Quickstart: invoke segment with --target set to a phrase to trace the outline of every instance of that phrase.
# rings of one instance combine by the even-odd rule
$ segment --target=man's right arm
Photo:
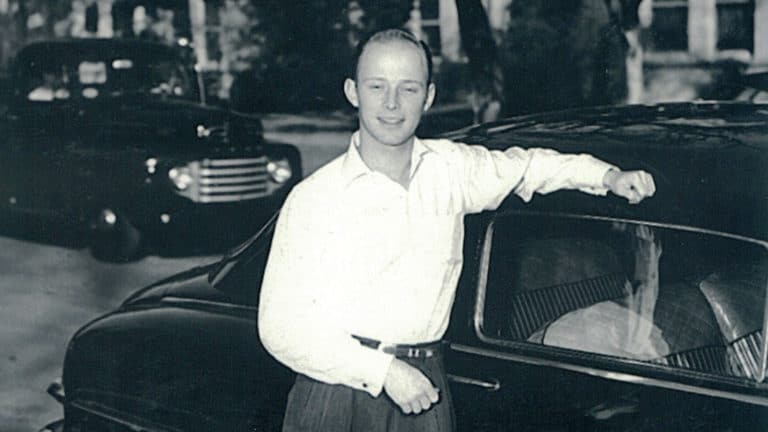
[[[325,211],[331,203],[322,202],[311,194],[302,192],[300,184],[288,197],[279,216],[261,289],[258,322],[259,335],[264,346],[275,358],[295,371],[329,384],[342,384],[377,396],[381,392],[393,356],[364,347],[345,330],[344,313],[329,306],[328,297],[333,295],[333,286],[328,286],[328,270],[339,263],[328,262],[339,255],[328,252],[334,247],[333,224]]]

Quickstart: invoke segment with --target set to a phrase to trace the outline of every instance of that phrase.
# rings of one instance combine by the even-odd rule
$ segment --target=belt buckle
[[[434,354],[434,350],[429,348],[408,347],[405,353],[406,358],[431,358]]]

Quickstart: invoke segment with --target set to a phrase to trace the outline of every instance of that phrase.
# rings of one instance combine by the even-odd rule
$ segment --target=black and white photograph
[[[0,0],[0,348],[0,432],[540,432],[768,431],[768,69],[768,0]]]

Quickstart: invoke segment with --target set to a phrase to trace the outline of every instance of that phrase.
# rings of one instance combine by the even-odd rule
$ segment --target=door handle
[[[480,387],[490,392],[494,392],[499,390],[501,386],[499,380],[495,379],[483,380],[472,378],[451,374],[447,374],[448,379],[453,382],[461,384],[471,385],[475,386]]]

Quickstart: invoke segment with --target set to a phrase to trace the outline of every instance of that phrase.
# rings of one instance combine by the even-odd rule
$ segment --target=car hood
[[[208,307],[216,305],[220,306],[249,307],[255,305],[255,295],[228,292],[216,288],[209,281],[209,275],[216,267],[218,263],[212,263],[207,265],[196,267],[162,280],[135,292],[123,302],[122,308],[165,306],[171,303],[182,303],[188,307]]]

